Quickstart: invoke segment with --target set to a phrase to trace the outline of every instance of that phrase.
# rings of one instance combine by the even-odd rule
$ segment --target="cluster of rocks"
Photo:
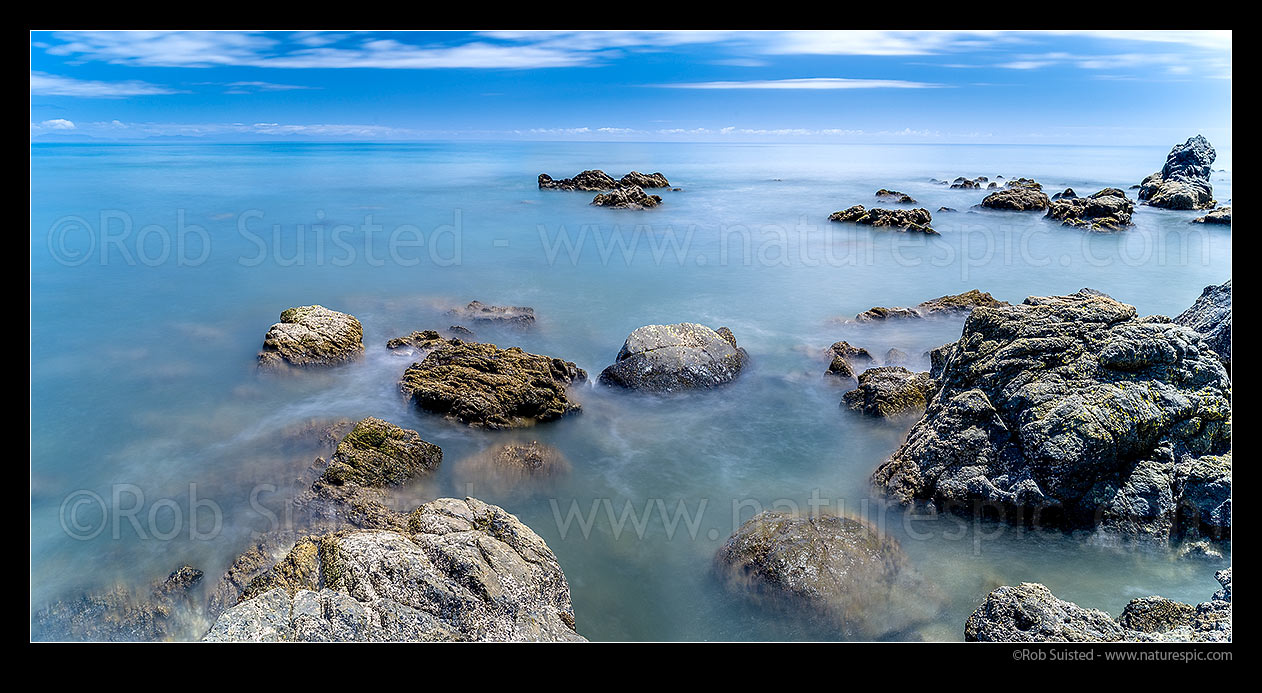
[[[1135,207],[1122,190],[1115,188],[1105,188],[1087,197],[1077,197],[1070,188],[1054,197],[1050,204],[1046,217],[1061,221],[1063,225],[1092,230],[1116,231],[1132,225],[1131,217]]]
[[[979,176],[973,179],[960,176],[949,183],[949,187],[955,189],[982,189],[988,184],[989,178],[985,176]],[[945,183],[945,181],[937,181],[940,183]]]
[[[1193,605],[1158,596],[1131,600],[1116,620],[1104,612],[1059,599],[1044,585],[1035,583],[1001,587],[991,592],[967,620],[964,630],[965,640],[996,642],[1204,642],[1209,643],[1232,642],[1231,567],[1214,574],[1221,586],[1209,601]]]
[[[1212,165],[1217,156],[1215,150],[1202,135],[1197,135],[1172,148],[1161,171],[1147,176],[1140,184],[1138,199],[1153,206],[1179,210],[1209,209],[1215,206],[1211,181]]]
[[[364,352],[362,326],[353,316],[328,309],[318,304],[287,309],[281,313],[279,322],[272,325],[265,337],[263,347],[258,356],[259,368],[273,370],[287,366],[306,367],[322,367],[339,365],[359,358]]]
[[[711,388],[731,382],[738,376],[749,360],[746,350],[738,346],[735,335],[725,326],[717,330],[695,323],[681,323],[670,325],[650,325],[637,328],[626,339],[613,364],[604,369],[599,376],[599,382],[624,388],[656,392]]]
[[[889,200],[903,204],[915,204],[918,202],[909,195],[904,193],[883,188],[875,192],[875,197]]]
[[[855,205],[845,210],[835,212],[828,217],[830,222],[845,222],[884,228],[891,228],[906,232],[916,232],[937,235],[937,231],[930,226],[932,219],[930,212],[926,209],[922,208],[891,210],[881,208],[865,209],[863,205]]]
[[[989,293],[974,289],[957,295],[948,295],[925,301],[913,307],[890,307],[876,306],[856,315],[853,322],[863,323],[880,322],[895,319],[919,319],[965,315],[980,306],[990,306],[1009,305],[1005,302],[997,300]]]
[[[670,184],[666,177],[659,172],[647,175],[633,170],[617,181],[601,170],[585,170],[571,178],[557,180],[544,173],[538,175],[538,188],[545,189],[598,192],[591,204],[596,206],[627,209],[645,209],[659,206],[663,199],[659,196],[646,193],[645,188],[669,188]]]
[[[1205,215],[1192,219],[1193,223],[1197,223],[1221,225],[1231,226],[1231,205],[1216,208]]]

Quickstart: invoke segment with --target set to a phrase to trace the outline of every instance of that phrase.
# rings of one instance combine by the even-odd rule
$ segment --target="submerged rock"
[[[1086,198],[1077,197],[1052,200],[1046,216],[1061,221],[1063,225],[1093,230],[1101,230],[1116,231],[1132,225],[1131,221],[1134,205],[1119,188],[1106,188]]]
[[[1130,601],[1116,621],[1103,611],[1085,608],[1057,598],[1044,585],[1033,583],[1001,587],[991,592],[967,620],[964,632],[967,641],[1018,642],[1231,642],[1231,568],[1214,575],[1223,586],[1209,601],[1194,606],[1157,596],[1135,599]]]
[[[576,191],[594,191],[607,190],[617,187],[617,182],[602,170],[585,170],[571,178],[555,180],[545,173],[538,174],[538,187],[542,189],[552,189]]]
[[[911,308],[901,307],[888,308],[882,306],[874,307],[856,315],[854,321],[863,323],[884,321],[894,319],[919,319],[933,317],[944,317],[956,315],[966,315],[978,306],[995,306],[1008,305],[1007,302],[997,300],[989,293],[975,289],[956,295],[947,295],[925,301]]]
[[[1175,323],[1189,327],[1201,334],[1210,348],[1215,351],[1230,373],[1231,361],[1231,331],[1232,298],[1231,279],[1220,285],[1206,287],[1193,305],[1174,319]]]
[[[1009,187],[989,194],[982,201],[980,206],[992,209],[1023,211],[1043,210],[1048,208],[1050,203],[1048,196],[1039,187],[1020,185],[1015,187]]]
[[[867,370],[858,377],[858,387],[843,396],[843,405],[851,410],[886,419],[899,419],[922,416],[936,386],[927,372],[914,373],[900,366],[890,365]]]
[[[437,468],[442,460],[442,450],[437,446],[422,440],[418,433],[370,416],[360,421],[339,443],[323,476],[324,481],[337,485],[351,483],[367,487],[379,487],[398,485]]]
[[[891,200],[898,203],[907,204],[915,204],[918,202],[907,194],[900,192],[882,188],[875,193],[875,197]]]
[[[619,184],[625,187],[637,186],[641,188],[668,188],[672,186],[667,179],[662,173],[658,172],[651,174],[645,174],[635,171],[631,171],[620,179]]]
[[[1178,510],[1187,500],[1220,497],[1224,479],[1179,471],[1211,467],[1230,477],[1230,462],[1210,465],[1197,459],[1230,453],[1230,379],[1215,354],[1195,331],[1160,317],[1138,318],[1134,308],[1088,289],[1069,296],[1027,298],[1023,305],[977,308],[965,323],[961,339],[936,361],[933,376],[942,388],[896,452],[873,475],[874,483],[900,502],[934,501],[938,508],[1001,514],[1003,518],[1079,528],[1099,527],[1124,534],[1162,537],[1200,530],[1222,535],[1229,533],[1229,502],[1216,513],[1228,526],[1208,525]]]
[[[1205,215],[1192,220],[1193,223],[1197,223],[1221,225],[1231,225],[1231,205],[1219,207]]]
[[[273,369],[287,365],[301,367],[322,367],[339,365],[359,358],[364,351],[362,325],[353,316],[328,309],[318,304],[287,309],[280,314],[280,322],[273,325],[266,334],[262,350],[258,355],[258,364],[260,368]]]
[[[717,330],[695,323],[680,323],[669,325],[649,325],[635,329],[625,341],[613,364],[604,369],[598,379],[602,384],[655,392],[711,388],[731,382],[738,376],[748,360],[748,353],[737,345],[735,335],[724,326]]]
[[[474,426],[492,428],[513,428],[556,419],[581,410],[581,406],[569,398],[568,385],[586,380],[587,373],[575,364],[558,358],[528,353],[517,347],[502,349],[495,345],[451,339],[431,342],[425,359],[407,368],[400,382],[400,391],[420,408]]]
[[[32,621],[32,640],[49,641],[134,642],[167,641],[183,636],[193,622],[191,591],[201,582],[203,572],[185,564],[152,585],[148,593],[137,594],[122,584],[102,593],[83,594],[77,598],[52,603],[37,612]]]
[[[583,641],[576,631],[568,583],[554,554],[540,537],[502,508],[474,499],[441,498],[412,511],[403,530],[353,530],[305,538],[296,543],[283,560],[251,583],[245,600],[221,614],[204,640],[213,641]]]
[[[446,316],[455,317],[462,320],[478,323],[491,323],[504,324],[516,327],[526,327],[535,324],[535,313],[533,308],[524,306],[497,306],[484,304],[479,301],[475,300],[463,307],[454,308],[446,312]],[[469,332],[464,327],[459,329]],[[459,326],[453,326],[452,331]]]
[[[892,228],[906,232],[918,232],[934,235],[938,234],[930,226],[932,219],[928,210],[923,208],[892,210],[878,208],[866,209],[861,205],[856,205],[846,210],[835,212],[828,217],[830,222],[846,222],[873,226],[879,228]]]
[[[645,209],[657,207],[661,204],[662,198],[657,195],[648,195],[641,187],[633,185],[615,188],[607,193],[602,193],[595,196],[590,204],[597,206],[624,209]]]
[[[1211,167],[1216,157],[1216,151],[1203,136],[1197,135],[1172,148],[1161,171],[1147,176],[1141,183],[1137,198],[1153,206],[1181,210],[1208,209],[1215,205],[1211,181]]]
[[[477,483],[490,482],[496,490],[508,490],[517,488],[525,484],[544,481],[569,474],[571,470],[571,462],[556,448],[538,441],[505,443],[479,453],[460,463],[460,467],[468,471]]]

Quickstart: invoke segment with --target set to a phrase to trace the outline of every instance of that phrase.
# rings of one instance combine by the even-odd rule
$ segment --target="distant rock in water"
[[[884,228],[891,228],[906,232],[919,232],[932,235],[938,235],[930,226],[932,219],[928,210],[923,208],[892,210],[878,208],[866,209],[861,205],[856,205],[846,210],[835,212],[828,217],[830,222],[845,222]]]
[[[1214,224],[1231,226],[1231,205],[1219,207],[1203,216],[1193,219],[1193,223]]]
[[[887,321],[893,319],[918,319],[966,314],[979,306],[991,306],[1008,305],[1007,302],[997,300],[989,293],[974,289],[957,295],[948,295],[925,301],[911,308],[901,307],[888,308],[880,306],[871,308],[855,316],[854,321],[862,323]]]
[[[1202,135],[1196,135],[1181,145],[1176,145],[1169,154],[1162,170],[1148,176],[1141,182],[1138,199],[1153,206],[1179,210],[1209,209],[1215,205],[1211,181],[1212,165],[1216,158],[1216,151]]]
[[[204,576],[201,571],[184,564],[164,579],[154,583],[147,594],[135,594],[125,586],[119,585],[106,592],[81,595],[77,598],[55,602],[39,610],[32,619],[31,639],[39,641],[137,642],[165,641],[186,637],[193,624],[193,602],[191,593]]]
[[[463,307],[455,308],[446,312],[447,316],[475,323],[495,323],[521,327],[532,326],[535,322],[535,313],[533,308],[522,306],[496,306],[483,304],[479,301],[475,300]],[[458,328],[467,332],[464,328]]]
[[[944,207],[940,207],[937,211],[941,213],[944,213],[954,212],[958,211],[952,208],[943,206]]]
[[[1032,185],[1019,184],[1013,185],[1018,181],[1009,181],[1008,187],[989,194],[983,200],[980,206],[987,208],[1004,210],[1027,211],[1047,209],[1050,203],[1048,196],[1043,192],[1039,184],[1029,181]]]
[[[262,350],[258,356],[258,367],[265,369],[277,369],[286,365],[300,367],[325,367],[343,364],[359,358],[364,351],[362,326],[353,316],[328,309],[318,304],[287,309],[280,314],[280,322],[273,325],[266,334]]]
[[[645,209],[657,207],[661,204],[662,200],[660,196],[647,194],[640,186],[633,185],[616,188],[606,193],[597,194],[590,205],[596,206],[624,209]]]
[[[884,199],[888,199],[898,203],[907,204],[915,204],[918,202],[907,194],[900,192],[882,188],[875,193],[875,197]]]
[[[551,189],[577,191],[597,191],[613,189],[619,184],[602,170],[585,170],[571,178],[555,180],[545,173],[538,174],[538,187],[542,189]]]
[[[1051,202],[1046,217],[1061,221],[1063,225],[1092,230],[1118,231],[1132,225],[1132,214],[1135,207],[1122,190],[1115,188],[1106,188],[1086,198],[1078,197],[1055,199]]]
[[[1010,179],[1004,184],[1004,189],[1025,189],[1041,191],[1043,186],[1035,180],[1030,178],[1018,177],[1020,178]]]
[[[631,171],[620,179],[619,184],[625,187],[637,186],[641,188],[668,188],[672,186],[667,179],[662,173],[658,172],[651,174],[645,174],[635,171]]]
[[[858,388],[844,394],[842,404],[849,409],[874,417],[895,420],[921,416],[937,387],[927,372],[914,373],[903,367],[894,364],[865,370],[858,378]]]
[[[204,639],[210,641],[275,642],[484,641],[583,641],[576,631],[568,583],[554,554],[536,533],[502,508],[474,499],[440,498],[404,515],[404,528],[393,530],[351,530],[300,539],[280,562],[254,580],[246,591],[246,598],[220,615]]]
[[[1063,192],[1057,193],[1051,196],[1051,200],[1074,199],[1078,197],[1075,191],[1071,188],[1066,188]]]
[[[1216,353],[1230,372],[1231,358],[1231,345],[1232,283],[1230,279],[1221,285],[1206,287],[1193,305],[1174,319],[1175,323],[1189,327],[1201,334],[1209,347]]]
[[[1231,572],[1229,568],[1214,575],[1223,587],[1210,600],[1195,606],[1157,596],[1133,599],[1116,620],[1103,611],[1081,607],[1076,604],[1056,598],[1046,586],[1036,583],[1001,587],[991,592],[967,620],[964,631],[966,641],[1007,642],[1232,642]]]
[[[909,356],[906,352],[896,348],[891,348],[884,354],[884,364],[888,366],[904,365],[908,362]]]
[[[1125,536],[1164,538],[1193,535],[1230,537],[1231,381],[1222,365],[1198,332],[1158,316],[1139,318],[1134,308],[1095,291],[1085,290],[1069,296],[1027,298],[1022,305],[976,308],[965,323],[961,339],[935,359],[931,377],[942,386],[900,447],[873,475],[873,482],[899,502],[933,501],[938,509],[990,513],[1012,522],[1027,520],[1044,527],[1093,528]]]
[[[989,179],[983,175],[973,179],[966,178],[961,176],[956,178],[950,183],[950,187],[956,189],[982,189],[988,183]]]
[[[729,383],[739,375],[749,358],[745,350],[737,346],[736,338],[728,328],[722,327],[717,330],[695,323],[681,323],[668,325],[649,325],[638,328],[629,335],[614,362],[600,373],[599,382],[603,384],[653,392],[669,392],[683,390],[711,388]]]
[[[495,345],[451,339],[431,341],[424,345],[428,352],[424,359],[408,368],[400,382],[400,391],[420,408],[472,426],[490,428],[515,428],[556,419],[581,410],[581,406],[569,398],[568,386],[587,379],[587,373],[573,363],[556,358],[528,353],[517,347],[502,349]]]
[[[844,341],[840,341],[833,344],[829,350],[832,356],[831,363],[825,374],[851,381],[855,381],[857,372],[866,368],[875,363],[875,359],[866,349],[855,347]]]
[[[542,482],[570,474],[571,464],[558,448],[536,441],[527,443],[521,442],[506,443],[478,453],[459,463],[459,467],[475,484],[488,483],[497,491],[507,491],[535,482]]]

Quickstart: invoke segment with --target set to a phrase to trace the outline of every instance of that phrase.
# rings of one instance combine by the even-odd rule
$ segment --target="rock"
[[[595,196],[591,204],[597,206],[625,209],[633,209],[637,210],[658,207],[663,199],[657,195],[648,195],[641,187],[632,185],[615,188],[607,193],[602,193]]]
[[[490,323],[503,324],[515,327],[525,327],[532,326],[535,322],[535,313],[533,308],[522,306],[496,306],[483,304],[479,301],[475,300],[463,307],[449,310],[445,315],[476,323]],[[467,329],[454,325],[451,329],[454,333],[458,329],[471,334]]]
[[[1231,291],[1231,279],[1221,285],[1206,287],[1193,305],[1174,319],[1175,323],[1189,327],[1201,334],[1209,347],[1218,355],[1230,373],[1231,359],[1231,314],[1232,310]]]
[[[897,203],[908,204],[915,204],[918,202],[910,196],[904,193],[882,188],[875,193],[875,197],[887,199],[891,199]]]
[[[557,560],[544,541],[509,512],[476,499],[440,498],[410,513],[405,531],[355,530],[333,533],[299,540],[280,563],[252,583],[247,599],[221,614],[204,640],[218,641],[578,641],[568,584]]]
[[[936,210],[940,213],[948,213],[955,212],[958,211],[952,208],[943,206]]]
[[[832,359],[826,374],[848,380],[854,380],[858,369],[865,369],[876,362],[866,349],[855,347],[844,341],[840,341],[833,344],[829,349]]]
[[[929,211],[923,208],[892,210],[876,208],[867,210],[861,205],[855,205],[848,209],[832,213],[828,220],[832,222],[846,222],[882,228],[891,228],[906,232],[918,232],[934,235],[938,233],[929,226],[932,220]]]
[[[974,289],[957,295],[947,295],[925,301],[912,308],[898,307],[891,308],[875,307],[856,315],[854,321],[863,323],[884,321],[894,319],[919,319],[931,317],[944,317],[956,315],[966,315],[978,306],[994,306],[1009,305],[996,299],[989,293]]]
[[[1051,200],[1071,199],[1075,199],[1078,197],[1075,191],[1071,188],[1066,188],[1063,192],[1057,193],[1051,196]]]
[[[984,176],[980,176],[975,179],[970,179],[963,177],[958,177],[951,182],[950,187],[956,189],[981,189],[988,182],[988,178]]]
[[[1231,452],[1220,455],[1206,455],[1199,457],[1184,456],[1174,468],[1174,479],[1171,493],[1172,501],[1178,503],[1175,512],[1185,532],[1220,539],[1229,539],[1231,528]]]
[[[730,330],[721,328],[717,331],[696,323],[680,323],[669,325],[650,325],[637,328],[626,339],[614,363],[602,371],[598,379],[602,384],[655,392],[710,388],[729,383],[739,375],[749,358],[746,350],[738,346]]]
[[[909,568],[905,555],[897,542],[866,522],[828,513],[801,515],[765,510],[742,524],[717,551],[714,562],[718,578],[727,589],[762,606],[822,618],[851,636],[874,637],[903,629],[919,615],[907,611],[908,602],[917,601],[919,606],[932,608],[934,590]]]
[[[301,367],[323,367],[339,365],[359,358],[364,351],[362,325],[351,315],[330,310],[322,306],[313,305],[287,309],[281,313],[280,321],[271,327],[265,337],[263,348],[258,357],[259,368],[274,369],[287,365]]]
[[[102,593],[84,594],[76,598],[52,603],[37,612],[32,620],[32,640],[51,641],[142,642],[171,640],[186,634],[194,619],[191,593],[203,576],[202,571],[183,564],[164,579],[154,583],[147,594],[136,594],[122,584]]]
[[[515,428],[552,420],[581,410],[581,406],[569,398],[568,385],[587,380],[587,373],[575,364],[558,358],[528,353],[517,347],[502,349],[495,345],[451,339],[432,343],[424,359],[408,368],[400,381],[400,389],[407,398],[421,408],[476,427],[497,428]]]
[[[1214,224],[1231,226],[1231,206],[1223,206],[1215,209],[1203,216],[1193,219],[1193,223]]]
[[[535,441],[527,443],[517,442],[503,444],[477,454],[461,464],[461,468],[468,470],[477,482],[488,481],[498,490],[512,489],[528,483],[545,480],[567,475],[571,470],[571,464],[559,450],[552,446]]]
[[[1004,187],[1008,189],[1025,189],[1037,191],[1042,191],[1042,185],[1033,179],[1021,177],[1019,178],[1011,179],[1006,182]]]
[[[601,170],[585,170],[571,178],[556,180],[552,179],[548,174],[541,173],[538,178],[538,188],[543,189],[553,189],[575,191],[595,191],[608,190],[617,187],[617,182],[611,177]]]
[[[632,171],[622,177],[619,183],[621,186],[628,187],[637,186],[641,188],[668,188],[672,186],[664,175],[659,172],[651,174],[643,174],[636,171]]]
[[[852,410],[871,416],[889,419],[903,419],[922,415],[936,387],[928,372],[914,373],[900,366],[884,366],[864,371],[858,378],[858,387],[843,396],[843,405]]]
[[[323,476],[324,481],[337,485],[351,483],[367,487],[382,487],[400,484],[427,473],[438,467],[442,460],[442,452],[439,447],[423,440],[418,433],[370,416],[360,421],[338,445]]]
[[[1058,199],[1051,202],[1046,217],[1061,221],[1063,225],[1093,230],[1103,230],[1116,231],[1132,225],[1131,219],[1134,208],[1133,203],[1127,199],[1124,192],[1116,188],[1106,188],[1086,198],[1075,197]]]
[[[891,348],[886,353],[884,357],[884,362],[886,366],[900,365],[904,365],[908,362],[909,358],[908,354],[896,348]]]
[[[987,208],[1004,210],[1027,211],[1047,209],[1050,203],[1047,195],[1035,187],[1023,186],[1007,188],[991,193],[984,198],[980,206]]]
[[[1210,178],[1212,164],[1216,158],[1216,151],[1202,135],[1196,135],[1181,145],[1176,145],[1169,154],[1162,170],[1147,177],[1141,183],[1137,198],[1153,206],[1179,210],[1208,209],[1215,206]]]
[[[1180,546],[1177,553],[1178,558],[1182,560],[1188,560],[1192,559],[1203,560],[1211,560],[1215,561],[1222,560],[1224,556],[1213,543],[1208,540],[1201,539],[1195,541],[1187,542]]]
[[[1017,642],[1231,642],[1231,568],[1214,575],[1223,586],[1209,601],[1195,606],[1156,596],[1135,599],[1128,603],[1116,621],[1103,611],[1085,608],[1057,598],[1045,586],[1035,583],[1001,587],[991,592],[967,620],[964,632],[967,641]]]
[[[1069,296],[1027,298],[1023,305],[976,308],[965,323],[961,339],[936,361],[933,377],[942,387],[896,452],[873,475],[874,483],[900,502],[935,500],[937,507],[964,512],[996,511],[1011,522],[1027,519],[1053,526],[1092,528],[1160,538],[1197,529],[1179,509],[1186,500],[1229,527],[1229,506],[1216,510],[1213,499],[1221,497],[1223,463],[1196,459],[1230,453],[1230,381],[1220,362],[1196,332],[1160,317],[1138,318],[1134,308],[1088,289]]]

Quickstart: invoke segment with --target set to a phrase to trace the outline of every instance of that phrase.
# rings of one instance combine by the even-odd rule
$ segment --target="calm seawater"
[[[1175,315],[1231,274],[1230,230],[1187,223],[1197,214],[1138,207],[1133,230],[1098,235],[1055,225],[1036,213],[968,212],[986,193],[946,189],[928,178],[1034,176],[1050,194],[1071,185],[1079,194],[1132,185],[1161,166],[1169,147],[930,146],[504,143],[437,144],[37,145],[31,146],[31,609],[78,590],[150,582],[185,562],[205,570],[210,584],[268,519],[256,506],[279,509],[279,494],[312,461],[314,449],[284,433],[317,418],[378,416],[415,430],[445,450],[436,475],[396,491],[392,502],[403,508],[437,497],[473,495],[506,508],[532,527],[556,551],[570,583],[579,632],[593,640],[836,639],[833,630],[749,606],[719,589],[710,571],[713,552],[736,526],[762,507],[806,508],[812,497],[883,523],[945,599],[927,625],[889,637],[960,640],[966,616],[995,585],[1038,580],[1063,598],[1116,613],[1133,597],[1158,594],[1195,603],[1210,597],[1218,564],[1178,560],[1163,552],[947,519],[909,526],[869,491],[867,477],[897,445],[904,430],[840,410],[841,389],[822,378],[828,345],[842,338],[880,354],[894,346],[914,356],[958,337],[962,320],[868,327],[836,323],[874,305],[905,305],[978,287],[1008,301],[1093,287],[1150,313]],[[453,323],[442,312],[471,300],[535,307],[539,323],[525,332],[473,326],[479,339],[574,360],[594,378],[638,325],[690,321],[731,328],[753,357],[748,371],[726,389],[663,399],[580,386],[582,414],[524,431],[488,432],[456,426],[406,407],[395,386],[409,362],[384,350],[388,338]],[[366,358],[347,367],[286,378],[259,377],[254,360],[264,334],[283,308],[314,303],[356,315],[365,327]],[[590,207],[591,194],[537,190],[537,173],[566,177],[585,169],[663,171],[677,187],[657,210],[634,212]],[[492,445],[533,438],[557,446],[573,464],[569,476],[529,489],[500,489],[478,477],[471,459]],[[936,239],[826,222],[829,213],[856,204],[872,205],[881,186],[909,193],[935,214]],[[1213,183],[1220,204],[1231,200],[1230,152],[1220,147]]]

